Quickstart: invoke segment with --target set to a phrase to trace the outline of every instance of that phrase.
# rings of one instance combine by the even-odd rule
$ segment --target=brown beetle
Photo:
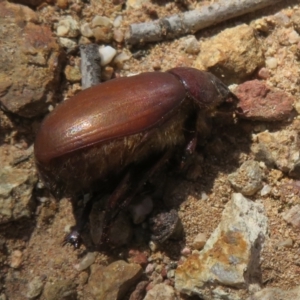
[[[64,195],[73,195],[77,193],[96,189],[111,193],[110,208],[114,210],[121,201],[129,202],[143,184],[138,184],[134,192],[129,188],[130,182],[134,176],[144,170],[148,174],[139,181],[144,181],[155,172],[155,165],[162,161],[165,153],[171,153],[179,148],[186,149],[186,153],[192,152],[195,147],[195,142],[205,115],[213,114],[219,106],[234,104],[235,98],[224,84],[212,74],[191,68],[174,68],[164,73],[160,72],[143,73],[132,77],[114,79],[85,90],[59,105],[44,120],[37,135],[35,143],[35,154],[36,164],[42,179],[53,194],[58,198]]]

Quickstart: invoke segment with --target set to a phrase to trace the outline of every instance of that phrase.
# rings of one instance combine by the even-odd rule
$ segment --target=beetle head
[[[228,88],[224,83],[211,73],[198,70],[194,68],[189,68],[174,68],[169,70],[168,72],[178,77],[185,87],[188,96],[202,109],[212,111],[217,110],[234,111],[237,103],[237,98]]]

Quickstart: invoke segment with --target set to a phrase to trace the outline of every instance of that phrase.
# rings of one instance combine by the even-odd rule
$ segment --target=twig
[[[100,82],[101,70],[100,61],[99,46],[96,44],[86,44],[88,45],[83,45],[80,47],[81,61],[81,69],[82,79],[81,81],[82,85],[82,89],[85,89],[92,86],[97,84]]]
[[[254,11],[281,1],[282,0],[221,0],[217,3],[214,3],[208,6],[204,6],[200,9],[186,12],[157,20],[157,21],[135,24],[130,25],[129,30],[126,34],[126,39],[129,44],[134,44],[148,42],[160,41],[164,39],[170,39],[190,33],[194,33],[201,29],[205,28],[211,25]]]

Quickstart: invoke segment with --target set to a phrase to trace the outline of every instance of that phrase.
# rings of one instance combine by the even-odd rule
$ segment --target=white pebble
[[[95,16],[92,21],[91,23],[91,27],[93,28],[98,26],[103,27],[109,27],[111,26],[111,22],[109,18],[102,16]]]
[[[77,43],[76,41],[72,39],[66,38],[61,37],[60,39],[59,37],[59,42],[62,47],[66,48],[70,51],[76,48],[77,47]]]
[[[184,46],[185,52],[189,54],[198,54],[200,50],[199,44],[195,36],[192,36],[188,38],[184,41]]]
[[[104,66],[110,63],[116,54],[118,52],[115,49],[110,46],[103,46],[99,48],[99,52],[101,60],[101,66]]]
[[[260,193],[262,197],[263,196],[264,196],[269,194],[271,190],[271,186],[267,184],[265,185],[264,186],[261,191]]]
[[[201,200],[205,201],[206,199],[207,201],[208,197],[206,193],[204,192],[202,192],[201,195]]]
[[[63,37],[77,37],[79,33],[79,29],[78,22],[71,17],[70,15],[59,21],[57,29],[57,35]]]
[[[41,203],[45,203],[49,201],[49,198],[47,197],[37,197],[36,199]]]
[[[91,265],[94,263],[96,257],[95,253],[91,252],[89,252],[81,261],[79,264],[77,264],[74,266],[77,271],[82,271],[86,269]]]
[[[268,58],[266,60],[266,64],[267,68],[271,69],[275,69],[277,66],[277,59],[273,57]]]
[[[80,30],[81,34],[86,37],[91,38],[89,37],[93,37],[93,32],[90,27],[88,23],[85,23],[81,25]]]
[[[294,30],[293,30],[289,33],[288,37],[290,44],[294,44],[299,42],[300,41],[300,37],[298,33]]]
[[[69,28],[68,24],[62,24],[58,26],[57,29],[57,35],[60,36],[67,36],[68,33],[70,28]]]
[[[193,242],[193,247],[197,250],[201,250],[204,246],[207,240],[207,235],[204,233],[198,233]]]
[[[154,252],[158,249],[158,244],[153,241],[150,241],[149,243],[149,247],[153,253]]]
[[[113,26],[117,28],[118,27],[120,27],[123,17],[120,15],[116,17],[113,23]]]

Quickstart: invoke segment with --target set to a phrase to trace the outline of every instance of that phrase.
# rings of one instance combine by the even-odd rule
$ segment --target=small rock
[[[292,248],[293,246],[293,240],[291,238],[287,238],[287,239],[279,241],[280,242],[276,243],[275,247],[278,249],[283,248]]]
[[[258,31],[269,34],[268,33],[270,32],[271,28],[270,24],[269,23],[266,18],[258,18],[260,19],[255,19],[252,23],[251,21],[251,26],[257,31]]]
[[[240,100],[238,106],[242,111],[239,115],[240,117],[253,120],[268,121],[279,121],[287,119],[290,115],[293,109],[293,103],[295,102],[295,98],[282,91],[276,90],[268,86],[264,83],[257,80],[248,81],[238,86],[234,91],[234,92],[239,99]]]
[[[204,192],[201,192],[201,199],[202,201],[206,201],[208,199],[208,195]]]
[[[218,227],[209,238],[202,251],[191,255],[176,269],[175,276],[175,288],[181,292],[189,295],[195,294],[203,298],[203,293],[207,284],[214,283],[237,288],[246,286],[253,282],[253,278],[260,278],[258,272],[260,263],[259,259],[260,253],[267,231],[267,218],[264,214],[264,209],[262,203],[252,201],[243,197],[242,194],[233,194],[232,199],[227,203],[222,215],[222,219]]]
[[[122,15],[118,15],[113,22],[113,26],[116,28],[120,27],[122,23],[123,18]]]
[[[78,36],[79,34],[79,26],[77,21],[75,20],[70,16],[67,16],[65,17],[59,21],[57,29],[57,35],[61,37],[65,37],[74,38]]]
[[[237,171],[229,175],[228,174],[228,179],[231,184],[236,191],[240,192],[244,195],[249,196],[254,195],[257,191],[261,189],[263,185],[262,182],[263,177],[263,173],[260,167],[258,162],[254,161],[247,161],[242,164],[242,165]]]
[[[138,224],[142,223],[151,212],[152,212],[153,208],[153,202],[150,196],[142,198],[138,201],[137,201],[129,207],[129,211],[133,220],[134,224]]]
[[[94,263],[96,258],[96,254],[93,252],[88,252],[86,256],[81,260],[79,264],[75,265],[75,269],[80,272],[86,269]]]
[[[265,80],[269,78],[270,76],[269,70],[266,68],[264,67],[260,69],[258,73],[258,77],[262,79],[266,79]]]
[[[151,232],[152,230],[152,235],[151,237],[152,239],[161,243],[167,240],[168,239],[178,239],[182,238],[183,232],[183,227],[176,210],[173,209],[169,212],[160,213],[149,219],[150,227]]]
[[[125,262],[120,260],[121,261],[116,261],[105,267],[98,265],[93,265],[91,268],[91,274],[88,283],[85,288],[84,293],[84,299],[88,299],[89,296],[93,299],[102,299],[119,300],[124,299],[125,295],[131,287],[135,285],[138,280],[141,276],[143,272],[142,268],[137,264],[129,264]]]
[[[227,29],[212,38],[202,42],[200,45],[200,52],[194,65],[197,69],[210,71],[214,74],[221,78],[227,83],[233,83],[242,82],[261,66],[264,64],[263,53],[259,41],[256,37],[256,34],[253,28],[245,24],[228,29]]]
[[[25,169],[21,169],[13,168],[8,166],[0,168],[0,223],[6,223],[10,221],[14,221],[23,218],[23,217],[30,218],[35,207],[32,197],[32,193],[34,186],[37,181],[36,175],[31,174]]]
[[[232,290],[228,291],[227,291],[220,287],[216,287],[212,292],[213,296],[213,300],[242,300],[239,296],[235,294]]]
[[[81,78],[81,73],[79,67],[75,66],[73,66],[67,65],[64,72],[67,79],[68,80],[71,82],[80,82]]]
[[[15,269],[19,268],[21,266],[23,259],[23,255],[21,251],[19,250],[15,250],[14,252],[13,250],[11,257],[11,261],[10,266]]]
[[[60,37],[59,39],[59,43],[62,47],[66,48],[68,52],[70,52],[76,49],[77,47],[77,41],[74,39]]]
[[[149,247],[153,253],[154,252],[155,252],[159,247],[158,243],[155,241],[150,241],[149,243]]]
[[[187,256],[191,254],[191,249],[187,247],[186,247],[182,249],[181,254],[185,256]]]
[[[298,43],[300,41],[300,37],[298,33],[294,30],[293,30],[289,33],[288,37],[289,43],[292,44]]]
[[[274,17],[275,22],[279,25],[284,26],[286,27],[290,25],[291,21],[291,20],[287,15],[282,12],[279,12],[275,14]]]
[[[78,41],[78,44],[81,45],[87,45],[91,44],[91,42],[87,37],[83,36],[81,36]]]
[[[299,140],[297,131],[293,130],[283,130],[271,133],[267,131],[265,131],[253,136],[253,140],[257,143],[252,145],[251,150],[254,154],[256,160],[265,162],[268,167],[272,167],[275,165],[280,170],[285,173],[287,173],[291,176],[298,178],[300,177],[300,173],[297,168],[300,156],[299,147]]]
[[[184,41],[184,49],[186,53],[191,54],[198,54],[200,50],[199,42],[198,41],[195,36],[193,36],[186,38]]]
[[[102,80],[106,81],[111,79],[113,75],[114,71],[114,68],[110,66],[106,66],[106,67],[101,69],[101,80]]]
[[[56,5],[60,8],[62,9],[66,9],[67,8],[69,3],[68,4],[68,0],[55,0]]]
[[[270,185],[266,184],[266,186],[265,184],[261,190],[260,194],[262,195],[260,196],[265,196],[269,194],[270,193],[272,189]]]
[[[156,284],[152,289],[148,291],[144,299],[145,300],[174,300],[175,298],[175,292],[174,288],[170,286],[163,283],[159,283],[161,284]]]
[[[4,13],[0,16],[0,36],[1,44],[6,46],[1,48],[0,73],[0,105],[8,111],[23,117],[30,118],[46,113],[49,102],[53,99],[60,81],[60,75],[62,64],[62,55],[50,28],[39,23],[37,14],[32,10],[25,6],[11,3],[7,1],[0,1],[0,12]]]
[[[283,218],[287,223],[291,224],[296,228],[300,228],[300,204],[296,204],[298,205],[295,205],[290,209],[289,210],[282,214]]]
[[[174,278],[175,276],[175,270],[172,269],[168,271],[167,274],[167,278],[170,279]]]
[[[110,30],[112,29],[108,29],[103,27],[96,27],[92,29],[93,33],[93,37],[94,36],[97,43],[110,43],[111,40],[113,36],[113,31]]]
[[[28,290],[26,296],[27,298],[32,299],[36,298],[37,297],[41,294],[43,287],[43,282],[39,276],[35,276],[29,283],[28,286]]]
[[[201,250],[204,246],[207,240],[207,235],[204,233],[199,233],[195,238],[192,245],[194,249],[199,250]]]
[[[94,36],[96,40],[96,42],[102,42],[106,43],[110,42],[111,39],[113,35],[112,24],[109,18],[102,16],[95,16],[92,21],[90,25]]]
[[[122,69],[125,62],[130,59],[131,56],[130,56],[124,52],[122,52],[117,55],[116,56],[113,61],[114,64],[120,69]]]
[[[265,64],[266,62],[266,67],[270,69],[275,69],[277,67],[278,63],[277,59],[273,57],[269,57],[268,59],[267,57]]]
[[[43,295],[42,293],[43,299],[47,300],[68,299],[76,299],[77,297],[76,285],[74,281],[72,280],[57,280],[59,281],[51,282],[47,282],[44,288]]]
[[[85,23],[80,26],[80,31],[83,36],[89,38],[93,37],[93,32],[90,27],[88,23]]]
[[[163,268],[161,264],[157,264],[155,268],[155,272],[161,275],[162,270]]]
[[[91,22],[91,28],[94,28],[98,26],[109,27],[113,26],[112,25],[112,23],[109,18],[108,18],[104,16],[95,16]]]
[[[127,9],[138,9],[150,2],[149,0],[127,0],[126,3]]]
[[[155,268],[155,264],[149,263],[151,264],[148,264],[145,270],[145,272],[147,275],[151,275],[153,272]]]
[[[113,37],[116,42],[121,43],[123,42],[124,38],[124,34],[122,30],[117,28],[116,27],[113,31]]]
[[[115,56],[117,52],[115,49],[110,46],[103,46],[99,48],[99,52],[101,60],[101,66],[104,66],[108,64],[112,61]]]

